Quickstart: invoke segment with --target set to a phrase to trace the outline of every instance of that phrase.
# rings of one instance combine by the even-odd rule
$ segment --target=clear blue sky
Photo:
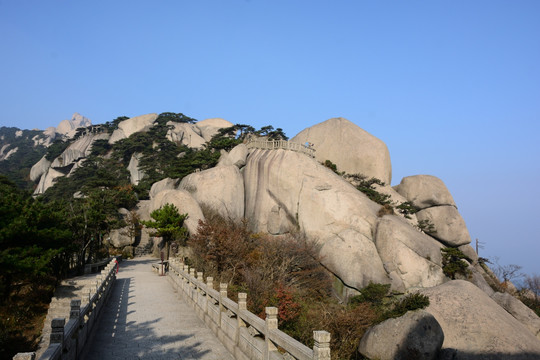
[[[480,255],[500,258],[501,264],[518,263],[529,273],[540,273],[540,222],[536,205],[540,197],[540,1],[476,1],[386,1],[214,0],[136,1],[0,0],[0,125],[45,129],[78,112],[99,124],[121,115],[134,116],[152,112],[180,112],[200,120],[220,116],[234,123],[280,127],[291,137],[306,127],[336,116],[346,117],[388,144],[393,164],[393,186],[407,175],[430,174],[440,177],[450,189],[474,239],[478,238],[486,244]]]

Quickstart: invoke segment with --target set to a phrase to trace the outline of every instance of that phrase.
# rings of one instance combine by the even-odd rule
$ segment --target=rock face
[[[154,183],[151,188],[149,192],[149,195],[151,199],[155,197],[159,192],[166,190],[172,190],[176,189],[177,185],[178,185],[179,179],[176,179],[166,178],[162,180]]]
[[[490,297],[495,301],[510,314],[517,320],[528,328],[536,337],[540,339],[540,319],[533,310],[529,308],[520,301],[513,296],[507,293],[496,292]]]
[[[141,216],[142,220],[146,218],[150,219],[149,213],[160,208],[164,205],[168,203],[175,205],[177,207],[180,214],[188,213],[188,218],[183,222],[190,233],[196,233],[199,220],[204,220],[203,214],[196,200],[187,192],[183,190],[166,190],[157,194],[150,202],[147,208],[148,213]]]
[[[360,341],[359,352],[363,355],[371,359],[388,360],[432,360],[436,359],[444,340],[443,330],[435,318],[429,313],[422,310],[408,312],[401,317],[387,320],[369,329]]]
[[[131,118],[123,121],[119,123],[118,128],[114,131],[109,140],[109,143],[113,144],[119,140],[126,138],[137,132],[141,132],[148,131],[153,125],[158,116],[157,114],[153,113],[151,114],[143,115]]]
[[[340,177],[311,158],[295,152],[283,150],[254,150],[249,156],[243,172],[245,186],[246,202],[245,217],[251,221],[252,229],[257,232],[268,232],[272,234],[281,234],[297,227],[311,239],[317,240],[321,246],[321,253],[324,265],[340,278],[347,286],[359,289],[371,283],[389,283],[390,280],[385,271],[373,241],[373,234],[377,220],[377,212],[380,207]]]
[[[130,173],[130,180],[131,184],[136,185],[138,185],[140,181],[146,175],[143,171],[139,169],[139,162],[142,154],[138,153],[134,153],[131,158],[127,169]]]
[[[417,221],[426,221],[435,227],[432,231],[426,230],[427,233],[449,246],[456,247],[470,243],[470,236],[465,223],[458,211],[453,198],[444,183],[436,177],[428,175],[417,175],[403,178],[400,184],[394,187],[395,190],[414,205],[421,209],[416,215]]]
[[[438,206],[425,209],[420,211],[416,214],[418,221],[427,221],[434,225],[434,231],[426,230],[427,233],[436,238],[448,246],[457,247],[461,245],[469,244],[471,240],[468,230],[462,217],[454,206]]]
[[[445,336],[443,345],[441,358],[446,359],[466,360],[489,359],[493,360],[514,359],[540,359],[540,341],[524,326],[502,308],[486,294],[469,282],[460,280],[454,280],[433,288],[421,290],[420,292],[430,297],[430,305],[425,310],[432,314],[442,327]]]
[[[191,148],[195,148],[199,149],[203,148],[206,141],[202,136],[200,129],[195,125],[187,123],[168,122],[167,124],[170,128],[167,133],[167,138],[171,141],[176,143],[180,143],[187,146]]]
[[[31,181],[37,181],[48,169],[51,163],[49,160],[48,161],[44,155],[37,163],[33,165],[30,171],[30,177]]]
[[[193,173],[183,178],[179,185],[179,189],[189,192],[198,203],[218,211],[224,218],[229,218],[233,220],[241,220],[244,216],[244,182],[239,170],[235,165],[212,168],[204,171]]]
[[[78,113],[74,113],[71,120],[62,120],[56,128],[56,133],[64,135],[71,138],[75,135],[77,127],[78,128],[91,126],[91,121]]]
[[[104,133],[100,134],[89,134],[85,135],[78,139],[67,147],[62,154],[53,160],[51,166],[55,168],[60,168],[65,167],[71,165],[77,161],[88,156],[91,151],[91,146],[95,140],[104,139],[108,139],[108,134]]]
[[[217,133],[219,129],[233,126],[234,125],[230,122],[221,118],[211,118],[200,121],[195,124],[200,131],[203,138],[207,142],[211,140],[213,136]]]
[[[248,155],[248,150],[245,144],[240,144],[235,147],[228,153],[223,154],[220,158],[219,162],[217,166],[228,166],[233,165],[241,169],[246,164],[246,160]]]
[[[126,228],[121,228],[123,229],[117,229],[111,230],[111,231],[109,235],[111,245],[117,248],[122,248],[126,246],[133,245],[135,239],[130,238],[129,236],[125,235]]]
[[[35,195],[39,194],[43,194],[46,190],[54,184],[54,180],[59,177],[60,177],[65,175],[63,173],[58,171],[51,167],[41,176],[41,177],[38,185],[34,191]]]
[[[394,187],[395,190],[414,205],[422,209],[437,206],[445,205],[456,206],[453,198],[444,183],[437,177],[429,175],[417,175],[403,178],[400,184]]]
[[[379,222],[376,233],[375,242],[377,249],[386,270],[390,274],[395,273],[403,282],[403,290],[415,287],[430,287],[442,284],[446,279],[442,269],[442,260],[441,251],[442,245],[430,237],[417,231],[409,225],[397,217],[390,215],[386,215]]]
[[[382,141],[368,133],[351,122],[343,118],[334,118],[313,126],[302,131],[290,140],[303,144],[307,142],[314,144],[315,154],[316,159],[320,162],[330,160],[337,165],[339,171],[344,171],[351,174],[358,173],[377,178],[390,185],[392,174],[390,156],[387,146]]]

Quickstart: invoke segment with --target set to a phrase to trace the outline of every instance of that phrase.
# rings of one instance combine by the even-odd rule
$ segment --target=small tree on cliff
[[[166,259],[169,257],[169,246],[171,241],[179,240],[184,241],[187,236],[187,229],[183,227],[184,221],[188,216],[188,214],[180,214],[177,208],[172,204],[168,203],[158,209],[153,211],[150,215],[155,221],[141,221],[142,224],[148,228],[152,228],[156,230],[150,235],[155,236],[162,237],[165,243]]]

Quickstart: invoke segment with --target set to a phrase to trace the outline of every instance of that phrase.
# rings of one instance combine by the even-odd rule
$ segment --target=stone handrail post
[[[313,352],[314,356],[314,360],[331,360],[330,353],[330,340],[331,334],[325,331],[314,331],[313,334],[314,341]]]
[[[265,332],[267,336],[265,336],[265,344],[266,342],[264,358],[266,360],[270,360],[271,353],[277,351],[277,347],[274,344],[270,339],[268,335],[270,331],[278,329],[278,308],[274,307],[266,307],[265,310],[266,315],[265,324],[266,330]]]

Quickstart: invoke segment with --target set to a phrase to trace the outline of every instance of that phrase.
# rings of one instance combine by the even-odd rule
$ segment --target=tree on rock
[[[141,221],[142,224],[148,228],[152,228],[156,230],[150,235],[155,236],[162,237],[165,243],[166,259],[169,257],[169,248],[170,242],[178,240],[184,242],[187,237],[187,230],[184,226],[184,220],[188,218],[188,214],[180,214],[175,205],[168,203],[160,208],[153,211],[150,215],[154,221]]]

